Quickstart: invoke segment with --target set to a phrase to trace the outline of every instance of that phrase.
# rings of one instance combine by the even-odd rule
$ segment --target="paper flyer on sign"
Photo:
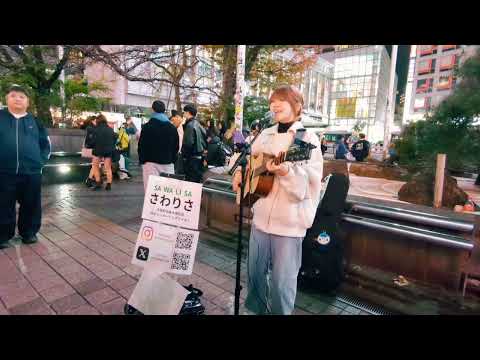
[[[150,176],[149,179],[145,196],[142,217],[144,219],[174,226],[197,230],[198,226],[200,212],[202,192],[202,184],[188,182],[170,178],[155,176]]]
[[[192,230],[184,229],[154,222],[148,220],[144,220],[141,226],[133,256],[132,263],[143,267],[153,258],[157,268],[165,272],[182,275],[192,275],[193,267],[200,232]]]

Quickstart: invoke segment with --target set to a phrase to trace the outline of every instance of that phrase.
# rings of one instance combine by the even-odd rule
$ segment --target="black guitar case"
[[[327,293],[334,292],[338,287],[344,278],[344,266],[343,262],[344,252],[344,246],[339,229],[339,223],[341,220],[341,215],[345,208],[347,194],[349,189],[349,178],[342,174],[334,173],[330,178],[322,200],[318,207],[312,227],[308,229],[302,245],[302,265],[299,273],[298,280],[299,286],[304,289],[316,290]]]

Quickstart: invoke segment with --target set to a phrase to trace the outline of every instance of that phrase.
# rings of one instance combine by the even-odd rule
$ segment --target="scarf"
[[[153,112],[151,116],[151,118],[164,122],[170,122],[170,121],[167,116],[163,113],[159,113]]]

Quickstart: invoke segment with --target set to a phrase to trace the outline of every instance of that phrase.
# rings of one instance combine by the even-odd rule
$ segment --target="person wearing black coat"
[[[96,116],[92,116],[92,119],[91,119],[86,127],[86,135],[84,143],[85,148],[89,149],[93,149],[94,145],[94,137],[96,125]],[[94,169],[92,164],[89,174],[89,175],[85,183],[87,187],[91,187],[95,184]]]
[[[161,101],[157,100],[152,103],[153,113],[149,122],[143,126],[138,145],[138,149],[139,161],[142,166],[144,188],[147,192],[148,181],[150,176],[159,176],[161,173],[174,174],[175,170],[174,165],[177,159],[179,148],[179,137],[177,129],[170,121],[165,113],[165,104]]]
[[[96,183],[92,190],[96,190],[101,188],[100,163],[103,161],[105,170],[107,177],[107,182],[105,190],[110,191],[113,178],[112,171],[112,159],[114,156],[117,137],[112,128],[108,127],[107,120],[104,115],[99,115],[96,121],[97,125],[94,131],[94,138],[92,152],[93,156],[92,165],[94,171],[94,175]]]
[[[203,182],[203,175],[205,171],[204,162],[204,158],[207,147],[207,138],[205,129],[203,128],[195,117],[197,113],[197,109],[192,105],[190,104],[185,106],[183,110],[186,121],[184,128],[184,137],[182,145],[182,154],[184,161],[184,169],[186,181],[201,183]]]

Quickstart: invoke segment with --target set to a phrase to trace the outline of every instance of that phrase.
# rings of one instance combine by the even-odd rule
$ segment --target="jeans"
[[[150,162],[146,162],[146,163],[142,165],[143,175],[144,190],[146,191],[148,183],[149,176],[151,175],[158,176],[163,172],[163,173],[174,174],[174,164],[159,164]]]
[[[301,266],[302,254],[302,237],[287,237],[264,233],[252,226],[251,234],[249,243],[248,264],[248,293],[245,305],[247,309],[257,314],[265,314],[290,315],[294,309],[297,287],[297,277]]]
[[[15,235],[16,217],[16,202],[20,203],[18,222],[18,227],[19,233],[23,238],[27,238],[36,235],[41,226],[41,216],[42,212],[41,205],[41,174],[31,175],[16,175],[0,174],[0,242],[4,242],[10,239]]]

